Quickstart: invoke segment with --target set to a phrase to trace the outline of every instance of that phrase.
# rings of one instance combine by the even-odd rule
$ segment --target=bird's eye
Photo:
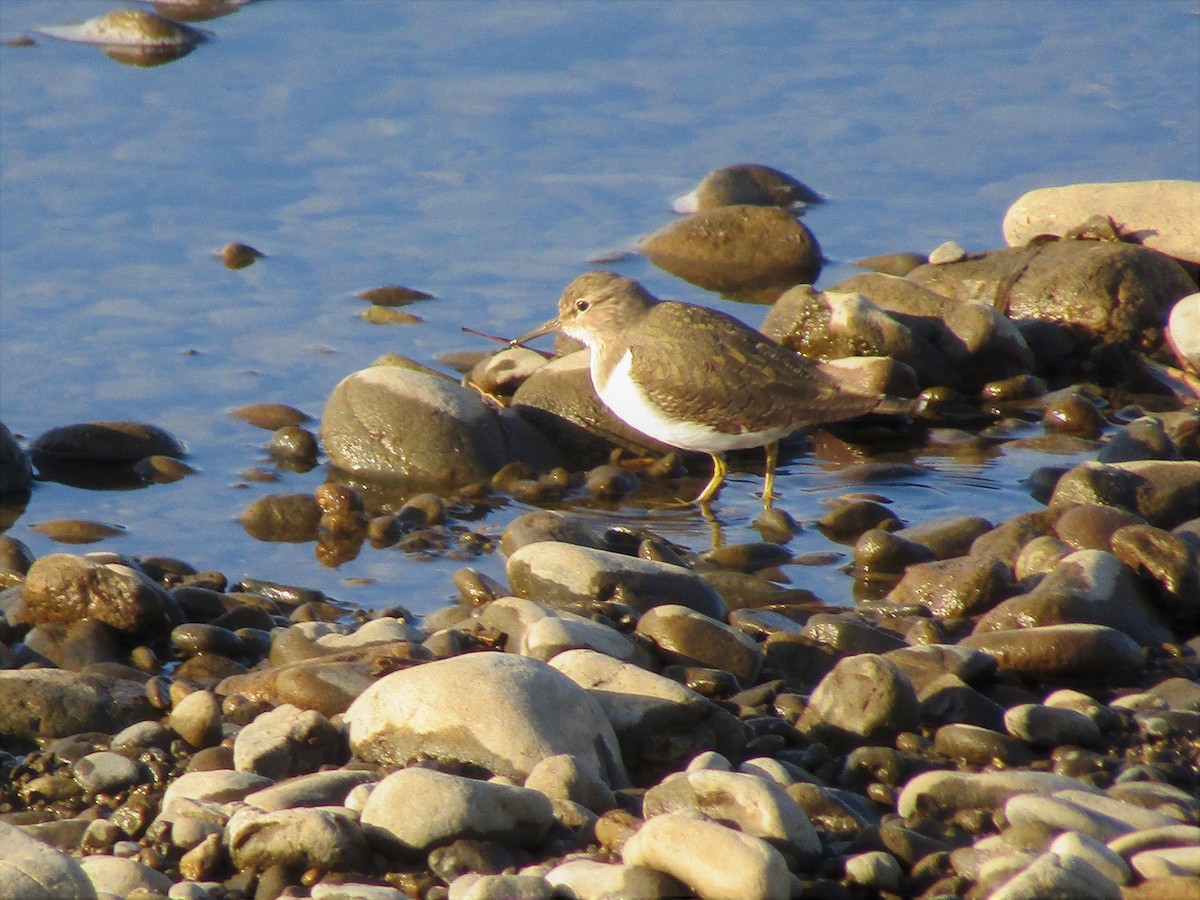
[[[586,311],[590,306],[590,302],[585,299],[580,299],[575,302],[575,307],[576,311],[581,313]]]

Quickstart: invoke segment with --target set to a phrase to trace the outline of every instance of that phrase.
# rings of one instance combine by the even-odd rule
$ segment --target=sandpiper
[[[767,448],[763,503],[768,508],[774,499],[774,473],[780,438],[806,426],[852,418],[875,410],[886,398],[849,392],[815,364],[730,315],[704,306],[658,300],[635,280],[607,271],[592,271],[573,280],[558,302],[558,316],[512,342],[516,345],[557,330],[586,344],[590,352],[590,377],[597,394],[613,414],[637,430],[665,444],[688,451],[708,453],[714,462],[712,478],[694,502],[707,505],[719,489],[727,472],[724,452],[761,446]]]

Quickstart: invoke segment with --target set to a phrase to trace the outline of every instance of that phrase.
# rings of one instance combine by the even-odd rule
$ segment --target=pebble
[[[620,854],[626,865],[640,865],[668,874],[686,885],[698,895],[715,900],[785,900],[791,895],[791,882],[785,859],[766,842],[723,825],[679,813],[666,813],[650,819],[626,842]]]

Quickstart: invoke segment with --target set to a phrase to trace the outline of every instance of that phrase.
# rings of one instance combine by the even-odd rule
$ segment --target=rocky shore
[[[1147,197],[1160,213],[1194,201],[1193,185],[1095,193],[1014,205],[1011,247],[975,256],[952,246],[874,261],[875,270],[818,293],[819,249],[792,208],[821,198],[753,167],[732,167],[681,206],[690,215],[642,243],[653,262],[708,289],[774,303],[763,330],[861,387],[918,400],[913,418],[868,420],[833,431],[876,476],[901,469],[900,450],[928,446],[1086,451],[1090,459],[1066,469],[1047,464],[1027,479],[1041,510],[996,522],[984,511],[914,524],[882,480],[841,498],[818,523],[796,523],[780,510],[759,521],[763,541],[691,551],[647,530],[610,528],[549,508],[518,516],[499,537],[507,585],[464,566],[454,578],[459,600],[418,618],[404,607],[361,611],[305,587],[230,578],[195,559],[64,553],[34,557],[18,539],[0,535],[0,898],[449,898],[453,900],[652,898],[1187,898],[1200,896],[1200,419],[1194,387],[1200,364],[1194,227],[1200,218],[1148,220],[1125,207]],[[274,495],[242,513],[251,535],[314,541],[323,562],[403,541],[462,547],[487,540],[469,529],[467,511],[490,491],[548,504],[571,494],[665,496],[687,463],[615,422],[593,396],[578,353],[563,345],[555,361],[513,348],[474,362],[461,385],[394,359],[350,375],[330,396],[319,435],[331,477],[314,495]],[[149,481],[189,475],[173,436],[139,423],[89,423],[44,434],[26,448],[0,427],[0,495],[27,496],[31,476],[83,465]],[[818,527],[848,548],[858,603],[848,609],[771,578],[797,528]],[[272,447],[313,457],[318,441],[296,421],[280,423]]]

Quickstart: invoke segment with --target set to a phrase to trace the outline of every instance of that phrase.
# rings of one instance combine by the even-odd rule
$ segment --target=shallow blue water
[[[713,167],[757,161],[787,170],[832,199],[805,218],[831,259],[819,287],[851,274],[847,260],[893,250],[927,251],[948,238],[976,251],[999,245],[1002,212],[1025,190],[1054,183],[1200,176],[1200,5],[1195,2],[814,2],[469,3],[266,0],[208,24],[216,38],[179,62],[148,70],[119,65],[93,48],[40,38],[36,47],[0,47],[0,420],[27,438],[68,422],[127,417],[157,423],[185,441],[198,474],[179,483],[120,493],[88,492],[43,482],[12,532],[40,554],[61,548],[28,529],[28,524],[72,515],[121,524],[128,533],[92,547],[180,556],[203,568],[309,585],[366,606],[402,601],[424,611],[451,594],[451,559],[420,564],[396,550],[370,551],[335,571],[317,565],[310,545],[270,545],[250,540],[234,519],[249,501],[271,491],[310,491],[322,473],[286,474],[274,485],[245,485],[238,473],[265,460],[266,434],[226,416],[231,408],[268,399],[291,403],[317,417],[337,380],[389,350],[432,364],[445,351],[481,347],[458,326],[514,335],[548,316],[560,291],[596,254],[621,248],[672,219],[667,204]],[[929,456],[934,474],[905,485],[876,485],[910,522],[966,512],[1001,518],[1036,506],[1017,481],[1036,465],[1070,463],[1021,450],[969,462]],[[850,489],[821,458],[801,457],[785,467],[782,505],[801,520],[821,515],[821,499]],[[79,0],[3,0],[0,37],[101,14],[115,5]],[[381,327],[363,323],[357,290],[398,281],[438,297],[416,309],[424,324]],[[720,496],[726,541],[751,539],[759,478],[738,473]],[[663,296],[722,303],[635,258],[617,265]],[[834,602],[849,599],[850,581],[831,566],[786,571]],[[697,549],[708,545],[708,526],[693,514],[660,514],[653,525]],[[269,256],[247,270],[228,271],[211,254],[231,239],[250,243]],[[797,553],[833,547],[811,529],[791,542]],[[520,507],[513,505],[476,526],[496,534]],[[596,516],[600,524],[640,518],[630,509]],[[477,561],[499,576],[499,555]],[[761,308],[734,308],[757,325]]]

